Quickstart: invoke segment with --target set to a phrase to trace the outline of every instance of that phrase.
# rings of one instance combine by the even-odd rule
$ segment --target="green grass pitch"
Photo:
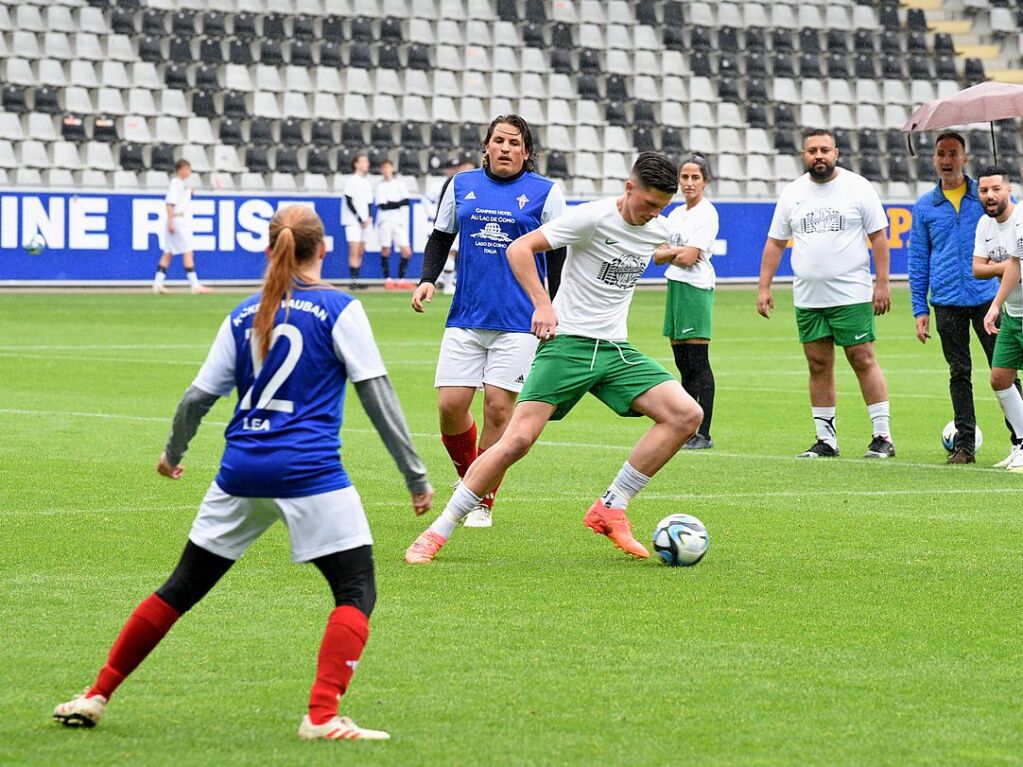
[[[898,288],[892,314],[879,320],[878,356],[890,382],[896,459],[863,461],[871,429],[854,377],[842,358],[838,362],[840,460],[802,463],[791,457],[813,441],[805,373],[787,289],[776,290],[778,313],[769,323],[756,315],[752,290],[719,290],[711,355],[718,385],[713,452],[678,455],[629,507],[642,540],[668,512],[693,512],[710,528],[711,550],[695,569],[675,569],[628,559],[582,526],[582,514],[618,470],[646,422],[614,417],[592,398],[547,433],[504,482],[492,530],[459,530],[432,567],[407,567],[401,553],[431,518],[414,518],[403,485],[352,393],[347,407],[343,457],[363,497],[374,533],[380,595],[369,645],[342,710],[364,725],[392,731],[390,743],[301,743],[296,738],[331,597],[314,568],[292,565],[282,525],[266,534],[121,688],[98,729],[70,732],[49,721],[52,707],[91,682],[124,618],[171,572],[199,501],[216,470],[232,401],[218,404],[193,443],[181,482],[164,480],[153,470],[175,407],[236,296],[0,295],[0,677],[0,764],[266,765],[493,765],[588,764],[815,765],[1006,765],[1023,763],[1023,503],[1023,477],[985,468],[1006,454],[1009,442],[982,363],[974,370],[975,399],[986,439],[977,467],[945,467],[939,432],[952,415],[939,341],[916,342],[905,288]],[[439,296],[423,318],[410,312],[407,295],[361,295],[443,508],[455,476],[437,437],[433,372],[448,299]],[[633,342],[673,370],[661,327],[663,292],[638,292],[629,319]]]

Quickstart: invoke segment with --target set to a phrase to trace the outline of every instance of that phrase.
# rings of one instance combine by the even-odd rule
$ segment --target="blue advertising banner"
[[[161,195],[69,192],[40,193],[0,191],[0,284],[82,284],[149,283],[160,255],[167,210]],[[313,207],[325,223],[329,252],[323,272],[326,279],[343,280],[348,277],[347,252],[340,220],[340,200],[336,197],[259,197],[236,195],[196,195],[192,202],[197,269],[205,282],[257,282],[263,274],[268,222],[278,208],[296,203]],[[774,202],[715,202],[721,222],[713,262],[720,281],[747,282],[758,278],[760,257],[774,207]],[[911,223],[911,206],[886,206],[890,218],[891,275],[906,275],[908,236]],[[422,250],[429,232],[425,205],[414,199],[409,215],[414,253],[408,275],[419,274]],[[361,276],[370,280],[383,277],[375,239],[371,234]],[[47,245],[38,255],[30,255],[23,246],[38,233]],[[649,266],[644,279],[661,279],[665,267]],[[172,279],[185,277],[178,257],[167,275]],[[779,277],[792,276],[787,255],[779,270]]]

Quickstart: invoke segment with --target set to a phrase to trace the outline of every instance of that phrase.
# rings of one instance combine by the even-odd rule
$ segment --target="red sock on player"
[[[477,456],[476,442],[477,438],[477,428],[474,421],[470,428],[461,434],[453,435],[442,434],[442,441],[453,463],[459,478],[463,478],[466,472]]]
[[[162,639],[181,615],[155,593],[141,602],[129,617],[114,643],[111,649],[106,663],[100,672],[95,683],[89,690],[87,696],[101,695],[108,699],[128,675],[140,664]]]
[[[364,613],[351,605],[341,605],[330,614],[318,657],[316,678],[312,687],[309,702],[309,716],[314,725],[324,724],[337,714],[338,699],[346,690],[354,673],[368,637],[368,619]]]
[[[496,494],[503,480],[503,474],[491,491],[483,496],[480,501],[480,504],[492,511],[495,500]],[[477,457],[485,452],[485,448],[479,448],[478,450]]]

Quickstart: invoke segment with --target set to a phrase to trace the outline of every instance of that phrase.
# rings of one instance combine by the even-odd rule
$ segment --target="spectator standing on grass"
[[[819,128],[806,133],[801,157],[808,172],[787,185],[778,200],[762,256],[757,311],[767,319],[775,309],[770,287],[789,239],[793,239],[791,262],[794,275],[793,296],[798,331],[808,365],[811,408],[816,431],[816,442],[797,458],[831,458],[839,456],[836,425],[835,346],[841,346],[859,382],[874,433],[864,458],[887,458],[896,455],[891,436],[887,382],[875,356],[876,316],[890,311],[888,220],[877,193],[867,179],[837,165],[839,153],[832,132]],[[876,276],[872,280],[867,239],[873,252]]]
[[[92,727],[99,722],[113,693],[164,637],[179,618],[200,601],[264,531],[280,518],[288,528],[294,562],[312,562],[326,578],[335,599],[320,648],[308,710],[297,731],[300,739],[388,739],[388,733],[358,727],[351,719],[337,715],[339,700],[348,687],[368,637],[369,618],[376,601],[372,539],[362,503],[341,462],[339,438],[347,380],[352,381],[363,407],[403,474],[416,515],[430,509],[433,493],[415,449],[360,302],[320,281],[325,249],[323,223],[312,210],[296,204],[277,211],[269,223],[268,264],[262,292],[243,301],[223,322],[204,365],[178,405],[165,450],[158,460],[157,472],[175,481],[183,474],[182,459],[204,416],[219,398],[237,389],[239,400],[225,433],[226,443],[219,472],[202,501],[181,558],[169,579],[136,607],[122,629],[94,683],[79,696],[57,706],[52,717],[63,725]]]
[[[970,464],[975,462],[976,417],[973,397],[970,340],[971,325],[991,366],[997,338],[984,331],[983,322],[998,287],[997,282],[990,279],[994,273],[982,278],[974,274],[975,238],[985,211],[979,196],[977,183],[963,172],[968,159],[964,138],[957,132],[949,131],[937,136],[932,159],[939,179],[934,189],[920,197],[914,205],[909,253],[909,279],[917,339],[924,344],[930,337],[930,305],[934,308],[936,329],[949,370],[949,388],[956,429],[953,451],[946,461],[950,464]],[[1020,441],[1009,425],[1012,452],[1000,465],[1008,465]],[[996,269],[1000,276],[1004,264]]]
[[[708,355],[711,333],[716,275],[711,262],[713,245],[717,237],[719,226],[717,211],[703,193],[710,180],[709,163],[703,155],[694,153],[684,160],[679,169],[679,187],[686,201],[668,214],[667,221],[671,231],[669,246],[658,250],[654,255],[655,264],[669,264],[664,274],[668,281],[663,334],[669,339],[676,366],[680,373],[682,385],[703,409],[704,416],[700,427],[683,447],[687,449],[708,449],[714,447],[710,432],[715,391],[715,382]]]
[[[368,155],[360,153],[351,160],[352,174],[345,180],[344,193],[341,209],[341,223],[344,229],[349,251],[350,282],[348,287],[358,289],[366,286],[359,281],[365,250],[366,236],[372,223],[370,208],[373,198],[373,191],[368,175],[370,165]]]
[[[386,158],[380,165],[381,178],[376,187],[374,193],[377,210],[376,217],[376,224],[385,288],[390,290],[411,288],[412,284],[406,281],[406,273],[411,254],[409,235],[409,191],[405,182],[395,176],[393,163]],[[397,282],[390,277],[390,259],[392,247],[399,251],[400,258],[397,271]]]
[[[157,294],[166,294],[170,292],[165,285],[166,273],[174,256],[181,255],[192,294],[207,294],[213,291],[200,283],[195,268],[191,205],[192,190],[186,183],[191,174],[191,164],[186,160],[182,159],[177,161],[174,174],[165,197],[167,215],[164,249],[160,259],[152,287],[153,292]]]

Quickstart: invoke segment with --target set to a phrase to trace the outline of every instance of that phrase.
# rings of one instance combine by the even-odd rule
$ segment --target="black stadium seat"
[[[283,51],[281,45],[277,40],[271,39],[264,39],[260,42],[259,51],[260,49],[259,63],[271,66],[282,66],[284,63]]]
[[[363,16],[359,16],[352,19],[350,23],[350,39],[354,42],[371,43],[375,42],[375,36],[372,21],[368,18]]]
[[[380,35],[380,41],[386,43],[401,44],[403,40],[402,24],[401,20],[395,17],[389,17],[381,20]]]
[[[300,166],[298,160],[296,149],[291,147],[283,148],[277,148],[275,155],[275,170],[281,173],[296,174],[300,172]]]
[[[657,122],[654,103],[643,101],[635,101],[633,104],[633,125],[653,127]]]
[[[302,146],[306,143],[303,133],[301,121],[292,117],[288,117],[280,123],[279,132],[279,143],[285,146],[292,147]]]
[[[142,33],[146,35],[162,36],[167,34],[165,19],[163,12],[155,9],[150,9],[143,14],[142,21]]]
[[[748,125],[752,128],[765,129],[769,128],[769,122],[766,109],[763,103],[748,100],[746,108],[746,120]]]
[[[85,142],[87,139],[84,122],[81,116],[68,114],[62,119],[61,130],[61,135],[64,140],[78,143]]]
[[[249,125],[249,137],[248,142],[253,145],[260,146],[269,146],[275,143],[272,134],[272,123],[268,118],[262,117],[257,117],[252,119]]]
[[[767,49],[765,30],[757,28],[749,28],[745,30],[745,51],[764,53]]]
[[[293,66],[310,67],[314,63],[313,58],[312,49],[308,41],[301,39],[296,39],[291,42],[288,52],[288,60]]]
[[[564,179],[569,177],[569,171],[566,158],[561,152],[550,152],[547,156],[545,175],[551,178],[558,179]]]
[[[727,77],[723,77],[719,80],[718,93],[719,99],[726,102],[740,104],[741,96],[737,78]]]
[[[260,147],[250,147],[245,148],[245,166],[250,172],[261,173],[265,173],[269,172],[269,164],[267,156],[267,149]]]
[[[310,42],[316,38],[314,20],[309,16],[303,14],[292,19],[292,39]]]
[[[337,142],[333,123],[327,120],[321,118],[313,121],[311,127],[311,133],[310,142],[315,146],[329,148],[335,146]]]
[[[330,157],[327,151],[322,148],[316,147],[308,150],[306,158],[306,172],[315,174],[326,175],[334,172],[330,162]]]
[[[906,156],[902,154],[889,154],[888,175],[890,180],[896,182],[908,183],[913,180],[909,162]]]
[[[625,78],[619,75],[612,75],[607,78],[605,91],[607,100],[612,101],[627,101],[629,97],[627,90]]]
[[[119,152],[119,163],[122,169],[135,172],[141,172],[144,168],[142,148],[135,144],[127,143],[121,145]]]
[[[114,33],[133,36],[139,31],[135,22],[135,13],[129,9],[121,7],[115,7],[111,12],[111,26]]]
[[[111,116],[104,115],[95,118],[93,122],[92,141],[108,143],[116,143],[120,141],[120,137],[117,129],[115,120]]]
[[[419,176],[423,175],[422,167],[418,150],[402,149],[399,154],[398,173],[402,175],[415,176]]]
[[[192,100],[192,110],[193,114],[199,117],[213,118],[217,117],[216,105],[212,93],[204,90],[198,90],[193,93]]]
[[[432,125],[430,129],[430,145],[435,148],[446,149],[450,149],[454,147],[454,142],[450,127],[447,123],[441,122],[437,122]]]
[[[841,53],[845,54],[849,53],[849,38],[846,30],[838,30],[832,29],[827,32],[826,41],[826,48],[829,53]]]
[[[850,75],[848,64],[848,56],[844,53],[833,53],[828,56],[827,65],[828,77],[834,79],[848,79]]]
[[[854,41],[854,52],[871,55],[876,53],[876,47],[874,35],[871,30],[864,29],[860,29],[855,32]]]
[[[248,65],[252,64],[253,60],[251,43],[243,40],[235,39],[230,42],[229,49],[229,58],[232,64]]]
[[[271,13],[263,18],[262,37],[269,40],[282,41],[287,38],[284,21],[284,16],[277,13]]]
[[[794,45],[791,31],[787,29],[778,28],[772,31],[772,50],[776,52],[790,52],[794,51]]]
[[[578,98],[583,100],[600,101],[603,97],[600,89],[598,76],[580,73],[577,79],[577,92]]]
[[[340,44],[345,41],[344,27],[344,23],[342,18],[338,16],[329,16],[323,19],[321,29],[321,33],[324,40]]]
[[[233,119],[228,118],[221,121],[218,134],[220,143],[229,146],[238,146],[243,144],[244,140],[242,136],[240,123]]]
[[[177,63],[188,64],[192,63],[194,59],[191,47],[191,38],[186,38],[179,36],[171,39],[169,45],[169,52],[168,56],[169,60]]]
[[[879,157],[875,155],[865,155],[861,154],[859,162],[859,173],[871,181],[877,182],[884,180],[882,166]]]
[[[202,34],[212,37],[227,37],[226,20],[225,14],[219,11],[208,11],[202,17],[201,24]]]
[[[389,122],[377,120],[371,127],[370,136],[370,144],[376,148],[389,149],[395,147],[394,130],[394,126]]]
[[[547,46],[543,25],[533,22],[525,24],[522,31],[523,44],[527,47],[542,48],[546,48]]]
[[[401,65],[398,47],[393,44],[389,43],[380,47],[378,53],[378,68],[382,69],[401,70]]]
[[[638,126],[633,129],[632,136],[634,146],[637,152],[650,151],[657,151],[658,147],[656,145],[654,135],[652,130],[645,126]]]
[[[342,125],[341,143],[350,148],[357,149],[366,145],[366,139],[363,129],[363,125],[359,120],[348,119]]]
[[[817,29],[808,27],[800,30],[799,36],[800,44],[800,51],[803,53],[820,53],[820,43]]]
[[[211,65],[219,65],[223,63],[223,52],[220,38],[208,38],[203,40],[200,46],[200,59],[203,63]]]
[[[695,51],[709,52],[715,49],[712,37],[711,30],[705,27],[698,26],[690,27],[690,48]]]
[[[238,91],[229,91],[224,94],[223,113],[226,117],[230,117],[236,119],[244,119],[248,117],[248,112],[244,94]]]
[[[859,53],[855,58],[855,74],[857,78],[864,79],[876,79],[877,75],[876,60],[877,62],[876,54],[872,53]]]
[[[340,69],[343,65],[341,46],[335,42],[324,42],[320,49],[320,66],[329,67]]]
[[[716,48],[720,51],[730,53],[735,53],[739,52],[740,48],[737,29],[733,27],[724,26],[719,28]]]
[[[424,147],[424,144],[421,127],[417,124],[412,122],[407,122],[402,126],[400,140],[403,147],[410,149],[420,149]]]
[[[681,133],[679,128],[674,126],[667,126],[662,129],[661,136],[661,151],[669,154],[676,153],[682,153],[684,149]]]
[[[161,37],[151,35],[147,35],[139,40],[139,57],[143,62],[152,63],[161,63],[164,59],[162,49]]]
[[[34,111],[47,114],[57,114],[61,112],[61,108],[59,104],[57,90],[49,86],[42,86],[35,89],[34,98]]]
[[[151,148],[149,165],[149,169],[157,171],[169,173],[173,172],[175,163],[174,152],[172,147],[168,145],[158,145]]]

